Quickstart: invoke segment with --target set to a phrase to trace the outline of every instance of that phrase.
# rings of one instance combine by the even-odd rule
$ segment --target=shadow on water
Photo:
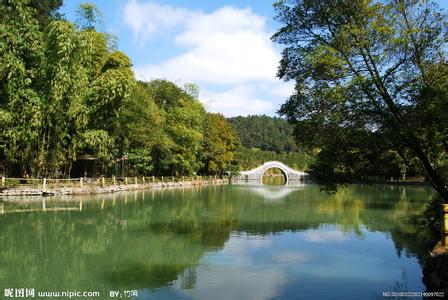
[[[24,211],[42,206],[41,200],[24,202],[2,202],[4,213],[0,215],[0,287],[28,286],[43,290],[58,287],[81,290],[156,289],[169,286],[179,279],[185,288],[194,288],[197,283],[196,271],[206,253],[219,253],[226,245],[234,234],[248,234],[255,237],[261,237],[288,232],[307,232],[310,240],[317,239],[309,234],[322,230],[318,238],[330,240],[340,236],[326,233],[326,228],[335,228],[343,234],[352,234],[362,240],[367,232],[380,232],[392,238],[397,256],[416,257],[421,263],[432,245],[427,232],[422,232],[419,221],[424,209],[424,202],[431,194],[426,188],[355,185],[331,195],[321,191],[314,185],[298,183],[281,186],[245,185],[217,186],[198,189],[134,192],[110,195],[55,198],[46,202],[46,207],[79,207],[78,211]]]

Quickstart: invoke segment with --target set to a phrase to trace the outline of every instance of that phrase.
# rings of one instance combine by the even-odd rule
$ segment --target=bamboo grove
[[[82,4],[78,12],[79,20],[75,24],[64,19],[56,12],[63,1],[53,0],[45,1],[7,0],[0,5],[0,173],[10,176],[26,176],[68,177],[81,173],[82,163],[88,164],[89,175],[105,175],[119,173],[168,175],[189,175],[197,173],[218,174],[236,169],[235,154],[238,140],[223,115],[207,113],[198,99],[198,88],[192,84],[180,87],[166,80],[156,80],[149,82],[140,82],[135,79],[130,59],[116,48],[113,37],[97,29],[100,20],[98,11],[93,4]]]

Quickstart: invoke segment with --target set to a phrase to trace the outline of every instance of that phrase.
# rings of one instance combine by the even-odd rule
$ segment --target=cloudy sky
[[[100,8],[104,16],[105,30],[116,35],[119,40],[119,49],[127,54],[132,60],[137,79],[147,81],[158,78],[164,78],[175,82],[181,86],[188,81],[200,85],[200,98],[209,112],[220,112],[227,116],[259,114],[275,115],[280,106],[292,91],[294,84],[281,81],[276,78],[277,65],[280,59],[280,47],[270,42],[270,36],[281,26],[273,20],[274,12],[272,6],[273,0],[233,0],[229,1],[217,0],[96,0],[90,0]],[[66,0],[62,12],[73,22],[76,18],[74,12],[79,4],[86,1]],[[446,7],[448,1],[439,0]]]

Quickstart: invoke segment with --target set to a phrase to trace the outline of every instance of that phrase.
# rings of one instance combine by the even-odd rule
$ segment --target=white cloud
[[[278,263],[283,264],[301,264],[310,262],[314,256],[309,253],[298,251],[280,251],[282,252],[275,253],[273,256],[274,260]]]
[[[133,30],[134,38],[139,39],[142,44],[155,35],[161,32],[165,32],[178,26],[185,22],[188,19],[194,17],[194,13],[185,9],[174,7],[167,5],[161,5],[155,2],[151,2],[141,3],[136,0],[129,0],[124,7],[124,23]]]
[[[214,295],[213,299],[242,299],[249,300],[270,299],[275,298],[281,291],[282,286],[288,282],[288,276],[283,270],[275,269],[252,270],[249,268],[240,268],[236,266],[224,268],[220,266],[216,268],[211,267],[207,268],[199,266],[196,270],[198,280],[194,289],[181,289],[181,285],[179,281],[174,284],[179,293],[183,294],[192,299],[210,299],[210,295]]]
[[[213,112],[225,112],[225,115],[229,117],[241,115],[242,116],[258,114],[268,114],[277,109],[272,102],[266,100],[258,99],[254,87],[250,85],[243,85],[237,86],[229,90],[222,92],[201,91],[200,97],[208,111]]]
[[[334,231],[309,230],[303,233],[303,237],[306,241],[310,242],[319,243],[340,242],[346,241],[349,238],[347,233],[338,230]]]
[[[251,235],[243,232],[231,236],[227,243],[225,245],[225,250],[226,255],[239,256],[248,254],[248,252],[255,250],[253,249],[267,248],[272,246],[272,240],[264,236],[259,236]]]
[[[214,299],[269,299],[274,298],[281,291],[281,287],[288,281],[288,276],[285,271],[275,266],[265,265],[262,272],[255,266],[253,253],[256,249],[271,248],[272,240],[265,237],[243,234],[241,235],[231,236],[224,248],[217,254],[211,253],[203,258],[201,265],[196,268],[197,281],[195,287],[191,289],[181,289],[181,280],[177,280],[173,285],[179,292],[193,299],[210,299],[210,295],[214,295]]]
[[[293,94],[295,86],[295,83],[293,82],[280,82],[272,88],[272,95],[273,95],[282,99],[282,100],[287,98]]]
[[[125,23],[132,31],[138,42],[143,45],[152,37],[163,32],[169,33],[173,47],[184,52],[161,62],[137,66],[133,68],[139,80],[147,80],[162,78],[174,81],[198,83],[205,91],[200,95],[210,111],[223,113],[227,116],[254,114],[273,114],[278,108],[278,99],[283,100],[291,93],[293,85],[278,81],[276,74],[280,55],[270,40],[271,33],[267,29],[266,18],[256,14],[249,8],[242,9],[230,6],[226,6],[209,13],[164,5],[153,2],[140,2],[136,0],[129,0],[125,6],[124,17]],[[157,47],[153,42],[150,47]],[[222,86],[218,90],[215,86]]]
[[[156,65],[152,64],[136,68],[136,73],[146,79],[163,77],[172,80],[178,79],[202,83],[225,84],[239,84],[251,81],[259,81],[276,82],[275,73],[280,56],[271,44],[265,25],[266,20],[255,14],[249,9],[239,9],[231,7],[224,7],[209,14],[185,11],[177,15],[196,15],[184,24],[183,32],[174,36],[175,45],[188,47],[187,52]],[[152,34],[156,26],[153,17],[142,20],[144,16],[143,11],[147,11],[146,6],[158,6],[153,3],[142,4],[143,8],[137,9],[138,3],[132,0],[131,5],[132,11],[138,11],[131,19],[133,23],[131,27],[137,36],[144,35],[141,30],[146,28],[146,35]],[[169,16],[165,26],[158,24],[161,29],[167,29],[178,20],[175,16],[173,21]],[[165,8],[160,10],[176,10],[173,8]]]
[[[218,33],[229,35],[240,32],[245,32],[253,34],[263,33],[265,31],[266,23],[266,19],[253,13],[249,8],[244,9],[240,9],[233,7],[227,6],[217,10],[210,14],[202,14],[200,17],[192,19],[188,24],[185,32],[176,37],[176,42],[185,45],[195,45],[203,42],[203,37],[209,37],[217,34]]]

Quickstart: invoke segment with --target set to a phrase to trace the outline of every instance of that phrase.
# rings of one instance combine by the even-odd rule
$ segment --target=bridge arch
[[[283,167],[279,165],[280,166],[270,166],[266,167],[261,171],[260,182],[261,183],[263,184],[263,177],[264,175],[268,170],[276,168],[277,169],[281,170],[285,178],[285,186],[288,182],[288,175],[287,170],[283,168]]]
[[[258,181],[262,184],[262,177],[264,173],[268,170],[272,168],[277,168],[281,170],[285,174],[286,184],[290,181],[296,180],[300,181],[304,181],[308,175],[307,173],[300,171],[295,170],[283,163],[279,161],[268,161],[258,167],[251,170],[243,171],[240,172],[240,175],[235,178],[235,180]]]

